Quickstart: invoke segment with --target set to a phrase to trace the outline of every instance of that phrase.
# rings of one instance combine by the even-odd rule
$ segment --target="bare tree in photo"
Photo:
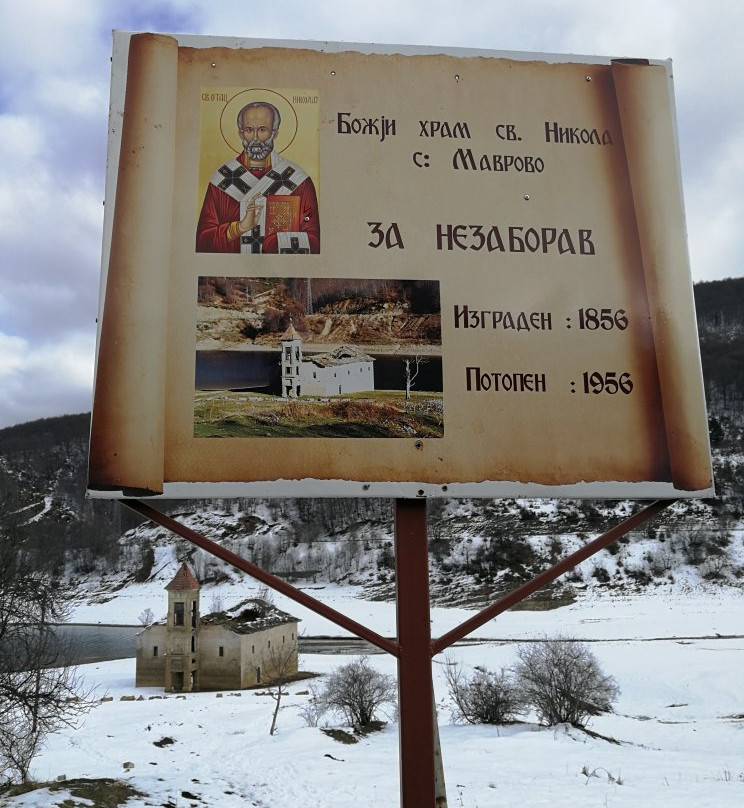
[[[217,613],[225,611],[224,599],[221,594],[213,593],[210,599],[209,611],[212,613]]]
[[[150,607],[146,607],[138,616],[138,620],[141,625],[145,627],[151,626],[155,621],[154,613]]]
[[[262,585],[262,586],[258,588],[257,595],[257,599],[261,600],[270,605],[275,605],[275,595],[274,590],[266,585]]]
[[[405,400],[410,400],[412,388],[417,377],[420,371],[420,366],[428,362],[425,358],[419,355],[404,360],[406,381],[405,396]]]

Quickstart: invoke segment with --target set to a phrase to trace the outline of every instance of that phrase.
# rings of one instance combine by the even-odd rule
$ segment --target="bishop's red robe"
[[[240,221],[240,202],[210,182],[206,192],[197,226],[196,239],[196,252],[227,253],[240,253],[240,238],[228,239],[227,232],[231,223]],[[320,232],[316,191],[311,178],[308,177],[289,194],[300,198],[299,230],[307,234],[311,253],[316,254],[320,252]],[[268,233],[263,241],[262,253],[278,253],[277,233]],[[259,170],[249,169],[253,176],[260,179],[270,170],[271,165]],[[248,161],[244,152],[236,158],[240,163],[248,168]]]

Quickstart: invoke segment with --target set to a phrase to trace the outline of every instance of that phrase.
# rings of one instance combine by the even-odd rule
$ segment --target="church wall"
[[[283,649],[293,647],[293,653],[292,674],[298,670],[297,653],[297,623],[286,623],[257,633],[242,636],[242,687],[248,687],[260,684],[268,684],[274,674],[271,657],[272,648],[281,653]]]
[[[374,390],[373,362],[355,362],[327,367],[319,367],[310,363],[303,363],[301,367],[301,395],[339,395],[339,387],[342,393],[368,392]]]
[[[324,369],[309,365],[303,364],[301,368],[301,375],[300,379],[301,395],[316,396],[323,396],[328,395],[325,381],[322,376]],[[315,373],[315,378],[312,377]]]
[[[290,622],[258,632],[240,635],[222,626],[202,625],[199,634],[198,672],[198,687],[203,690],[238,689],[269,683],[274,674],[271,657],[272,648],[281,652],[286,648],[290,649],[293,656],[291,663],[291,673],[298,670],[298,632],[296,623]],[[136,669],[136,687],[166,687],[166,649],[169,638],[166,626],[156,625],[144,630],[137,636]],[[192,658],[188,655],[171,657],[176,669],[181,670],[185,661]],[[218,654],[221,646],[223,650],[223,655]],[[155,647],[159,653],[154,654]]]
[[[136,650],[136,687],[164,687],[167,631],[165,626],[155,625],[144,630],[137,635]],[[154,654],[157,648],[157,655]]]
[[[242,687],[241,680],[241,636],[221,626],[202,626],[200,633],[200,664],[199,681],[201,689],[236,689]],[[219,655],[220,646],[223,650],[223,656]]]

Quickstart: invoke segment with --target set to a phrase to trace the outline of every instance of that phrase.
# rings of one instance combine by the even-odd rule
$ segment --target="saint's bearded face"
[[[262,161],[266,159],[273,149],[276,132],[274,128],[274,117],[271,108],[262,106],[245,109],[239,131],[242,144],[247,155],[252,161]]]
[[[265,141],[255,140],[250,140],[242,139],[242,144],[247,155],[254,160],[264,160],[270,154],[273,149],[274,143],[273,135],[271,138]]]

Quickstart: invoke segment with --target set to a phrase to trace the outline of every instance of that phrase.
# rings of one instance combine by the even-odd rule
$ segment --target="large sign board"
[[[678,497],[712,494],[712,475],[680,182],[670,64],[663,62],[321,43],[277,42],[115,33],[109,159],[97,368],[91,439],[89,491],[93,496],[164,495]]]

